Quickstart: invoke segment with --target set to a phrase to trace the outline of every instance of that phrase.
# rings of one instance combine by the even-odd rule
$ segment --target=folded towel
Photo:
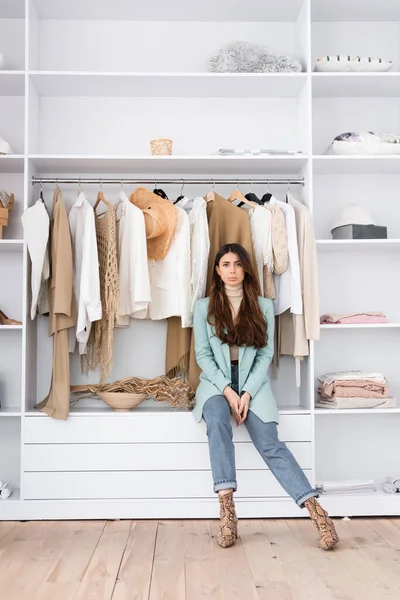
[[[384,492],[388,493],[389,494],[393,494],[397,493],[397,489],[395,485],[392,483],[388,482],[384,482],[382,487]]]
[[[8,487],[3,487],[3,488],[0,493],[0,496],[2,499],[6,499],[10,497],[12,492],[12,490]]]
[[[343,381],[344,380],[374,380],[374,382],[378,382],[386,384],[387,382],[383,374],[375,372],[369,372],[358,370],[349,371],[345,371],[331,372],[318,376],[319,381],[324,384],[330,384],[337,380]]]
[[[388,321],[387,317],[381,312],[371,311],[367,311],[369,312],[358,313],[338,314],[328,313],[321,316],[320,321],[321,324],[371,324],[387,323]]]
[[[389,389],[387,385],[373,380],[337,380],[330,384],[323,384],[318,387],[318,394],[322,397],[330,398],[331,397],[359,397],[384,398],[389,396]]]
[[[353,397],[344,397],[346,398],[339,397],[335,397],[333,398],[318,398],[315,403],[315,408],[334,409],[341,409],[386,408],[392,408],[396,407],[397,402],[395,397],[379,398]]]
[[[377,488],[373,480],[345,480],[343,481],[331,481],[316,483],[316,489],[319,493],[324,494],[340,495],[343,494],[358,494],[371,492],[375,492]]]

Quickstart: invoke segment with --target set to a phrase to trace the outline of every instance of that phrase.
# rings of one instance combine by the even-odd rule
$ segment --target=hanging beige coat
[[[303,315],[295,315],[287,311],[280,316],[276,328],[276,357],[278,362],[279,356],[288,355],[296,357],[296,384],[300,387],[300,361],[309,354],[309,340],[318,340],[320,336],[318,266],[313,223],[311,214],[307,206],[299,202],[288,193],[288,202],[293,206],[295,213],[298,245],[303,309]]]
[[[210,247],[207,278],[206,297],[210,291],[215,257],[220,248],[226,243],[237,243],[242,245],[249,254],[255,273],[257,273],[256,262],[252,244],[249,216],[247,212],[232,204],[227,200],[215,193],[215,199],[207,203],[207,215],[209,227]],[[166,371],[169,376],[173,376],[183,371],[189,357],[189,381],[195,391],[199,382],[200,370],[197,365],[195,357],[193,335],[190,343],[191,330],[181,328],[179,319],[171,318],[168,322],[166,367]],[[176,369],[176,365],[180,365],[182,369]]]
[[[54,191],[51,225],[51,284],[49,294],[49,314],[50,336],[53,336],[53,367],[51,387],[48,395],[37,407],[51,417],[58,419],[67,419],[69,414],[70,396],[70,364],[68,344],[68,329],[76,325],[77,321],[77,314],[73,288],[73,261],[71,239],[68,219],[64,202],[59,188]]]

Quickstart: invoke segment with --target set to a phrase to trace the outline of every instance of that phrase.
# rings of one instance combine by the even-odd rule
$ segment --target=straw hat
[[[131,194],[130,198],[130,202],[142,210],[144,215],[147,243],[147,250],[148,258],[158,260],[162,259],[167,255],[176,226],[178,213],[176,207],[168,201],[147,190],[146,188],[140,187]]]

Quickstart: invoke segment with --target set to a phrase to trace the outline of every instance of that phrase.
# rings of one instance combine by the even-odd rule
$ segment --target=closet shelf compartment
[[[378,2],[369,3],[364,0],[353,0],[350,2],[347,0],[315,0],[311,2],[311,17],[312,21],[327,22],[331,21],[340,22],[352,22],[356,21],[363,22],[368,22],[396,21],[400,20],[400,5],[397,0],[382,0]]]
[[[316,240],[317,249],[320,251],[345,251],[362,250],[360,251],[369,250],[400,250],[400,239],[377,239],[355,240],[332,240],[328,239],[326,240]]]
[[[0,71],[0,96],[20,96],[24,95],[25,87],[25,76],[24,71]]]
[[[314,97],[391,97],[400,98],[400,73],[394,72],[386,73],[312,73],[312,89]]]
[[[22,413],[21,412],[21,411],[16,410],[15,407],[3,407],[5,408],[0,408],[0,418],[11,417],[20,417]]]
[[[3,252],[22,252],[24,243],[23,240],[3,239],[4,240],[0,240],[0,253]]]
[[[259,156],[247,157],[195,156],[164,156],[72,155],[37,155],[31,154],[28,159],[39,173],[54,174],[82,173],[103,175],[110,174],[135,173],[135,177],[150,175],[157,177],[161,175],[176,175],[180,177],[187,175],[232,175],[236,177],[245,176],[291,174],[296,175],[300,174],[307,161],[307,157],[303,155],[295,156],[275,156],[263,157]]]
[[[24,156],[22,155],[12,154],[14,155],[0,155],[0,173],[24,173]]]
[[[175,73],[81,72],[51,71],[34,71],[30,73],[30,78],[39,96],[66,97],[174,97],[235,98],[293,97],[298,96],[307,80],[307,75],[303,73],[257,74]]]
[[[321,330],[331,330],[364,329],[368,330],[383,329],[400,329],[400,323],[379,323],[377,324],[320,324]]]
[[[386,408],[378,409],[380,408],[363,409],[331,409],[315,408],[315,414],[318,415],[330,415],[328,414],[337,415],[347,415],[364,414],[362,415],[371,414],[400,414],[400,407],[394,408]]]
[[[184,409],[173,409],[166,406],[159,406],[141,407],[131,411],[123,412],[119,412],[105,406],[104,408],[83,408],[75,407],[70,409],[70,416],[86,418],[84,417],[106,417],[123,418],[128,416],[141,415],[148,413],[153,413],[158,415],[163,413],[168,415],[172,413],[189,413]],[[294,406],[278,407],[280,415],[311,415],[311,409],[292,407]],[[30,410],[25,413],[25,417],[35,417],[46,418],[47,415],[37,410]]]
[[[71,19],[153,21],[157,18],[157,21],[210,21],[215,22],[240,21],[281,21],[285,22],[296,21],[303,4],[303,0],[288,0],[284,3],[274,2],[264,2],[260,0],[250,0],[245,4],[239,1],[221,0],[216,3],[212,0],[205,0],[200,3],[194,3],[183,0],[176,0],[166,3],[161,0],[150,0],[146,2],[132,2],[128,0],[115,0],[111,2],[107,0],[71,0],[67,3],[57,2],[53,0],[33,0],[39,19]],[[8,0],[10,4],[13,0]]]
[[[315,175],[349,175],[400,174],[400,156],[389,156],[385,155],[377,156],[345,156],[323,155],[313,155],[313,169]]]

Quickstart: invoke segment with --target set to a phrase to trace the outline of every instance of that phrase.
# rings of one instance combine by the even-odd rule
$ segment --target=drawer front
[[[194,443],[188,444],[170,443],[161,445],[157,444],[31,444],[26,446],[24,470],[28,472],[69,471],[137,471],[177,470],[206,470],[210,468],[209,452],[207,443]],[[243,470],[260,469],[266,469],[265,463],[251,442],[236,443],[236,467]],[[288,446],[303,469],[311,468],[312,464],[311,455],[311,442],[289,442]]]
[[[203,498],[215,497],[212,486],[212,477],[210,471],[188,471],[114,472],[88,472],[24,473],[24,496],[25,500],[98,499]],[[263,471],[238,471],[238,489],[237,496],[251,498],[287,497],[286,493],[274,477],[271,472],[264,469]],[[310,471],[304,470],[306,476],[310,476]]]
[[[119,443],[171,443],[175,442],[188,443],[207,442],[205,422],[198,424],[190,413],[167,412],[163,413],[138,412],[129,414],[108,416],[70,416],[67,421],[59,421],[43,416],[30,416],[25,418],[25,443],[42,444],[69,444],[73,443],[84,444]],[[280,415],[279,433],[280,439],[287,442],[311,441],[311,415]],[[238,428],[233,426],[234,440],[239,442],[250,441],[246,428],[242,425]]]

